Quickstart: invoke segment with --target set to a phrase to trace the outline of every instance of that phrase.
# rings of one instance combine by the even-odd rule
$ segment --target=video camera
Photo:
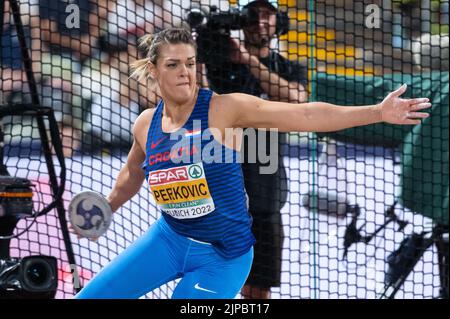
[[[18,218],[31,217],[33,208],[31,182],[27,179],[0,175],[0,217],[8,216],[9,215]]]
[[[250,8],[245,7],[241,10],[232,7],[229,11],[223,12],[218,11],[217,6],[210,6],[209,12],[199,7],[193,7],[186,12],[185,19],[196,37],[198,52],[198,61],[204,63],[224,63],[228,61],[230,54],[230,46],[229,42],[231,30],[239,30],[255,23],[258,23],[258,14]],[[276,16],[276,34],[281,35],[287,33],[289,26],[289,18],[286,12],[277,11]]]
[[[137,43],[136,36],[130,36],[127,38],[122,37],[117,34],[103,34],[105,35],[100,35],[98,40],[98,44],[100,51],[105,52],[111,54],[118,52],[123,52],[128,50],[128,43]]]
[[[57,262],[55,257],[38,255],[21,258],[11,258],[9,255],[9,244],[14,230],[17,223],[20,219],[33,216],[32,184],[28,179],[8,176],[4,175],[0,175],[0,299],[11,298],[34,298],[43,299],[53,298],[56,293],[58,281],[57,274]]]
[[[0,299],[9,298],[20,298],[47,299],[55,297],[57,287],[57,261],[55,257],[45,256],[29,256],[21,259],[17,258],[0,259]]]

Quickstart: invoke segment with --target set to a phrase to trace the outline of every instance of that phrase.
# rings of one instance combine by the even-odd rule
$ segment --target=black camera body
[[[37,255],[20,258],[11,258],[9,255],[9,244],[15,227],[18,221],[22,218],[33,216],[32,184],[28,179],[8,176],[9,175],[0,175],[0,299],[12,298],[43,299],[50,299],[54,297],[56,293],[58,281],[57,274],[57,261],[55,257]]]
[[[49,299],[54,298],[57,290],[57,261],[55,257],[45,256],[30,256],[22,258],[16,258],[0,259],[0,299],[13,298],[42,299]]]
[[[208,13],[200,8],[191,8],[186,15],[186,21],[190,27],[196,34],[196,38],[199,62],[206,63],[225,63],[229,61],[230,51],[230,46],[229,42],[231,30],[240,30],[258,21],[258,17],[254,10],[247,8],[240,10],[232,7],[229,11],[223,12],[218,11],[216,6],[211,6]],[[276,12],[277,17],[276,32],[279,36],[288,32],[289,26],[289,18],[286,12]]]
[[[129,36],[129,38],[124,38],[117,34],[108,34],[106,35],[100,35],[99,37],[98,44],[100,51],[105,52],[109,54],[112,54],[118,52],[123,52],[128,50],[128,43],[136,43],[136,39],[135,36]]]
[[[33,216],[33,199],[32,185],[29,179],[13,177],[6,175],[0,175],[0,258],[9,258],[9,244],[16,225],[21,218],[29,217]]]
[[[28,179],[1,175],[0,178],[0,217],[9,216],[13,216],[17,218],[31,217],[33,212],[32,192],[31,183]]]

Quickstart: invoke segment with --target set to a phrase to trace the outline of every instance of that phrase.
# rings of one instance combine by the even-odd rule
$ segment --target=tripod
[[[400,257],[398,262],[402,268],[400,275],[391,282],[385,286],[383,291],[380,296],[380,299],[393,299],[398,291],[400,289],[415,266],[422,257],[426,250],[435,243],[438,251],[439,271],[441,284],[440,297],[444,299],[448,299],[449,290],[448,285],[449,281],[448,244],[448,225],[437,224],[432,230],[429,238],[424,238],[425,233],[411,237],[402,245],[398,251],[397,251]],[[408,250],[413,253],[404,253]],[[447,238],[444,237],[446,233]]]
[[[449,255],[448,248],[448,225],[444,225],[437,223],[430,232],[419,234],[414,234],[406,238],[402,243],[399,249],[390,256],[391,260],[387,259],[391,266],[391,272],[386,275],[388,280],[379,296],[382,299],[393,299],[398,291],[403,285],[407,278],[424,254],[426,250],[435,244],[437,249],[439,266],[439,274],[441,285],[440,294],[440,298],[448,299],[449,294],[448,289],[449,274],[448,270],[449,266],[448,259]],[[352,219],[345,232],[344,239],[344,251],[342,259],[346,258],[349,247],[355,243],[362,242],[367,244],[382,230],[390,223],[395,222],[398,227],[397,231],[402,231],[408,224],[408,222],[399,218],[395,213],[395,208],[397,200],[385,211],[385,220],[384,224],[379,226],[372,234],[364,235],[361,232],[365,226],[356,227],[357,221],[360,214],[360,207],[357,205],[350,205],[348,211],[352,215]],[[394,164],[396,163],[394,156]]]

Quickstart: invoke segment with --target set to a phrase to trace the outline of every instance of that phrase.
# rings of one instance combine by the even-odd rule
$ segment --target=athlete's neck
[[[164,105],[163,114],[163,124],[165,124],[163,130],[166,131],[172,131],[178,128],[183,126],[192,112],[196,103],[199,89],[197,86],[194,93],[190,99],[184,103],[178,103],[172,100],[163,97]]]

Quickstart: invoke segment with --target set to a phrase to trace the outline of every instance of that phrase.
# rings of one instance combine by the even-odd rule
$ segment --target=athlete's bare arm
[[[146,109],[136,120],[133,127],[133,132],[134,140],[125,165],[121,169],[114,186],[107,198],[111,206],[113,212],[134,196],[140,189],[145,178],[145,174],[140,165],[145,161],[145,149],[147,133],[155,109]]]
[[[278,128],[280,132],[301,131],[324,132],[336,131],[352,127],[366,125],[384,121],[393,124],[419,124],[421,119],[428,117],[427,113],[417,112],[431,106],[427,98],[409,99],[403,99],[399,97],[406,91],[406,86],[402,86],[397,90],[389,94],[380,104],[368,106],[352,107],[337,106],[332,104],[318,102],[295,104],[269,101],[245,94],[236,94],[215,95],[212,100],[213,109],[210,113],[217,126],[222,127]]]

